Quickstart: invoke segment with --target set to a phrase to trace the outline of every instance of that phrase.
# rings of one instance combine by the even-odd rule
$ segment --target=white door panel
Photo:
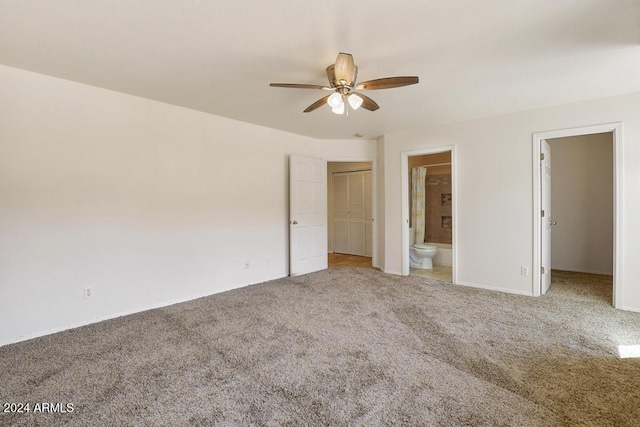
[[[349,225],[348,221],[344,221],[334,220],[334,243],[333,247],[334,252],[339,253],[345,253],[345,254],[349,252]]]
[[[364,188],[363,175],[359,173],[348,175],[349,203],[349,218],[360,222],[364,217]]]
[[[326,162],[321,159],[292,155],[290,159],[290,275],[299,275],[321,270],[327,268],[328,261],[327,252],[327,207],[326,184]]]
[[[334,219],[344,220],[348,219],[349,206],[348,185],[348,175],[340,174],[334,174],[333,179],[333,215]]]
[[[351,222],[349,225],[349,253],[355,255],[364,256],[365,250],[365,239],[364,224],[361,220],[360,222]]]

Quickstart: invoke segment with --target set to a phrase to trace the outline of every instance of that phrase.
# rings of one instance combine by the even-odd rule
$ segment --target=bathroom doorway
[[[358,162],[328,161],[327,166],[328,241],[329,267],[374,267],[374,229],[373,224],[374,202],[374,192],[373,165],[371,161]]]
[[[405,225],[403,243],[403,273],[454,283],[455,272],[455,158],[454,147],[439,148],[403,153],[403,187],[402,200]]]
[[[562,131],[534,134],[535,163],[534,174],[534,213],[536,217],[534,235],[534,295],[542,295],[557,282],[576,278],[580,281],[596,281],[603,285],[610,284],[606,293],[616,307],[617,295],[618,260],[621,248],[621,225],[619,216],[620,162],[620,124],[610,124]]]

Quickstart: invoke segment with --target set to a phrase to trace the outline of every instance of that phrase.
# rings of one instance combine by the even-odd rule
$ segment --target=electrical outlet
[[[92,298],[93,294],[93,288],[91,287],[85,287],[84,290],[84,297],[85,299]]]
[[[250,261],[246,260],[248,261],[245,261],[245,269],[249,269],[250,267]]]
[[[524,266],[521,266],[521,275],[524,276],[528,276],[529,274],[529,272],[528,267]]]

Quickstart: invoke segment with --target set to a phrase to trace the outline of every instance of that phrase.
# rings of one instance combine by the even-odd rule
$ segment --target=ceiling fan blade
[[[301,84],[281,83],[270,83],[271,88],[272,87],[294,88],[305,89],[314,89],[329,90],[333,90],[332,88],[320,85]]]
[[[312,104],[304,110],[304,114],[315,110],[319,108],[327,103],[327,100],[330,95],[327,95]]]
[[[357,74],[357,68],[355,65],[353,58],[351,54],[344,53],[340,52],[337,56],[335,64],[334,71],[336,82],[341,83],[341,81],[344,81],[346,85],[353,85],[355,82]]]
[[[355,94],[363,99],[363,102],[361,106],[361,107],[370,111],[375,111],[379,109],[380,108],[378,104],[373,100],[367,96],[361,93],[359,93]]]
[[[357,90],[372,90],[393,88],[411,85],[419,83],[419,78],[416,76],[403,76],[401,77],[391,77],[378,79],[362,82],[357,84],[355,88]]]

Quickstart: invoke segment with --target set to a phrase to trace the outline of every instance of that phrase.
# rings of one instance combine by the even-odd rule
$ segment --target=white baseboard
[[[162,302],[116,313],[103,316],[88,320],[72,323],[59,327],[45,330],[8,339],[0,342],[0,347],[44,336],[49,335],[84,326],[120,317],[138,313],[154,309],[160,308],[193,300],[244,287],[254,285],[251,283],[232,287],[223,288],[214,292],[204,293]],[[278,279],[287,276],[276,277],[265,279],[264,282]]]
[[[459,281],[455,284],[458,285],[465,286],[469,287],[482,289],[486,290],[495,291],[513,294],[527,296],[533,296],[533,293],[529,291],[522,291],[503,288],[496,287],[477,284],[469,282]]]
[[[384,273],[387,274],[403,276],[402,272],[400,272],[389,270],[383,270]]]
[[[640,312],[640,307],[621,306],[615,308],[627,311],[636,312]]]

